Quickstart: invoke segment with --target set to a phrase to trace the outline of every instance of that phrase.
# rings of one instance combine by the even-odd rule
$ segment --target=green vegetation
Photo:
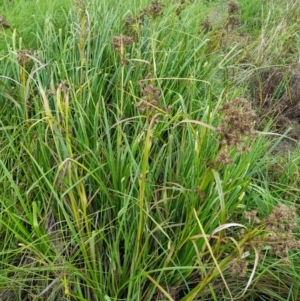
[[[296,0],[176,1],[123,1],[105,0],[58,1],[13,0],[1,2],[0,39],[0,300],[106,300],[151,301],[234,300],[299,300],[300,266],[299,214],[299,175],[300,151],[297,145],[300,134],[299,119],[300,115],[299,30],[300,2]]]

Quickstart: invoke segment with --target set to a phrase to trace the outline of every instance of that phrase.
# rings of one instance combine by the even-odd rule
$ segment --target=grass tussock
[[[299,224],[299,118],[297,58],[299,47],[296,37],[300,9],[298,1],[222,1],[86,1],[28,1],[12,0],[1,3],[0,24],[0,238],[1,300],[166,300],[181,301],[204,300],[298,300],[300,271],[298,230]]]

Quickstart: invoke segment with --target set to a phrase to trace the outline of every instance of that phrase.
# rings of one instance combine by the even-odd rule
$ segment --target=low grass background
[[[299,300],[300,261],[299,256],[299,183],[298,112],[297,86],[299,61],[298,21],[300,14],[299,1],[162,1],[55,1],[1,1],[0,60],[0,295],[0,300],[226,300]]]

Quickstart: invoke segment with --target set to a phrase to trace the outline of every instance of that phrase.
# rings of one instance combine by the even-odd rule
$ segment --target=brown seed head
[[[238,146],[244,142],[245,137],[251,137],[255,136],[254,127],[257,118],[251,107],[250,103],[245,99],[237,98],[232,101],[225,104],[221,107],[221,111],[223,111],[223,115],[221,123],[217,128],[217,132],[221,137],[220,141],[221,145],[234,146]]]
[[[139,81],[140,91],[142,96],[142,100],[138,103],[135,105],[138,109],[140,111],[144,111],[148,109],[154,110],[159,104],[161,92],[161,90],[152,84],[147,85],[143,82],[146,80],[147,82],[152,77],[151,74],[148,74],[144,81]]]
[[[288,256],[289,250],[295,250],[300,248],[300,242],[295,235],[295,230],[297,226],[295,208],[293,207],[289,207],[283,204],[279,204],[266,218],[262,220],[261,224],[265,226],[265,233],[254,238],[255,239],[251,242],[260,252],[266,245],[270,247],[269,252],[283,258],[283,263],[288,264]],[[256,218],[256,211],[252,211],[244,214],[244,216],[254,219]]]
[[[239,16],[235,15],[231,15],[229,16],[228,25],[232,28],[230,29],[234,29],[237,28],[240,24],[241,22]]]
[[[228,8],[228,13],[229,15],[240,14],[240,8],[237,2],[233,0],[230,0],[230,2],[229,0],[227,4]]]
[[[9,24],[4,16],[0,16],[0,27],[1,25],[4,29],[8,29],[11,28],[10,24]]]
[[[199,33],[203,33],[201,32],[207,33],[212,30],[212,25],[210,20],[209,17],[205,17],[207,18],[202,22],[201,27]]]
[[[128,36],[121,35],[113,38],[113,45],[114,49],[122,54],[123,53],[125,48],[133,43],[133,38]]]
[[[253,210],[249,211],[244,211],[243,214],[246,220],[247,219],[250,223],[254,223],[259,224],[261,221],[260,220],[257,216],[257,210]]]
[[[141,14],[140,16],[127,16],[125,20],[124,19],[123,29],[125,33],[129,36],[134,38],[135,42],[137,40],[138,36],[139,28],[142,23],[143,23],[144,18]]]
[[[28,65],[29,64],[31,60],[30,56],[32,55],[32,50],[28,50],[24,49],[26,50],[19,50],[18,53],[17,60],[19,65],[24,67]]]
[[[233,276],[238,275],[240,277],[244,277],[246,275],[248,264],[249,263],[245,260],[239,259],[241,260],[234,260],[231,262],[230,269],[231,273]]]
[[[221,149],[216,160],[216,164],[217,163],[224,165],[227,165],[232,164],[233,161],[231,157],[229,152],[228,147],[224,147],[226,148]]]
[[[151,0],[150,5],[146,10],[149,16],[150,15],[154,20],[162,15],[162,9],[164,8],[164,4],[162,2],[158,1],[152,1]]]

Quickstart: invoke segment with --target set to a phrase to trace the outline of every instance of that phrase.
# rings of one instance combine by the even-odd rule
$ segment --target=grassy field
[[[151,301],[236,300],[300,300],[299,173],[300,101],[300,2],[296,0],[182,0],[140,1],[92,0],[66,1],[54,0],[2,0],[0,7],[0,300],[49,300]]]

